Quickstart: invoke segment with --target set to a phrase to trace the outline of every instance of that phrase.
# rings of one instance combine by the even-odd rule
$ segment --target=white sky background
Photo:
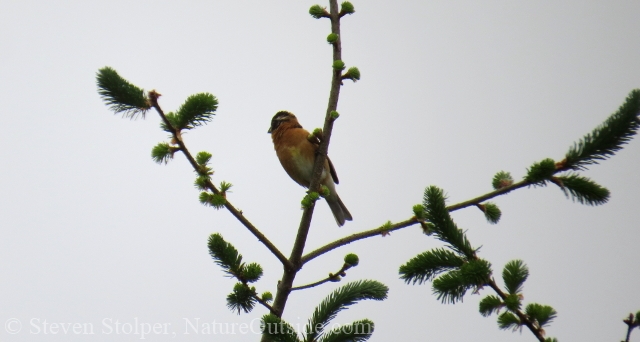
[[[213,123],[184,135],[191,152],[206,150],[213,154],[214,180],[234,183],[229,199],[288,256],[301,213],[298,205],[305,192],[282,171],[267,133],[271,117],[279,110],[293,111],[308,130],[321,126],[329,92],[331,49],[324,39],[330,31],[328,20],[315,20],[306,13],[314,1],[0,1],[0,106],[3,125],[0,178],[0,324],[18,318],[23,329],[13,336],[0,326],[2,341],[137,341],[142,335],[109,333],[105,323],[167,323],[169,335],[143,336],[150,341],[258,341],[253,334],[185,334],[186,322],[244,324],[265,314],[263,307],[239,316],[227,310],[225,298],[234,285],[210,259],[206,245],[209,234],[219,232],[239,249],[247,261],[259,261],[266,272],[257,290],[274,292],[282,272],[278,261],[227,212],[200,206],[191,168],[180,154],[167,166],[157,166],[150,158],[151,147],[167,138],[154,111],[144,120],[131,121],[112,115],[96,93],[95,72],[108,65],[136,85],[163,93],[160,103],[166,111],[174,110],[191,94],[210,91],[221,102]],[[342,19],[343,60],[360,68],[363,80],[343,86],[329,153],[340,176],[339,192],[355,219],[338,229],[325,203],[318,204],[306,251],[350,234],[409,218],[425,187],[432,184],[444,188],[453,204],[491,191],[491,176],[503,169],[519,180],[532,163],[548,157],[560,160],[570,145],[617,110],[631,90],[640,86],[640,2],[634,1],[393,1],[354,1],[356,13]],[[560,315],[546,332],[562,341],[619,341],[627,331],[621,318],[640,309],[638,286],[640,141],[634,140],[613,158],[583,173],[612,190],[611,202],[595,208],[568,201],[557,187],[522,189],[494,200],[504,212],[500,224],[490,226],[476,208],[468,208],[452,215],[493,267],[499,283],[502,266],[511,259],[524,259],[531,271],[524,288],[525,301],[552,305]],[[431,284],[410,286],[398,279],[398,267],[417,254],[442,244],[413,227],[384,236],[357,242],[308,263],[295,281],[297,285],[313,282],[340,268],[344,255],[354,251],[362,261],[343,281],[292,294],[284,318],[294,325],[303,325],[318,302],[345,281],[374,278],[390,286],[389,299],[383,302],[363,302],[340,314],[335,322],[344,323],[367,317],[377,324],[371,341],[431,340],[436,341],[535,341],[531,332],[500,332],[493,317],[483,318],[476,307],[483,296],[468,294],[462,304],[442,305],[431,293]],[[95,335],[44,334],[44,321],[50,322],[93,324]]]

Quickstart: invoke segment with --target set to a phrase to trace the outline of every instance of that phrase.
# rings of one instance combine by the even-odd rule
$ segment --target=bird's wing
[[[330,173],[331,175],[335,184],[339,184],[339,182],[337,174],[335,169],[330,159],[327,156],[328,165],[329,163]]]

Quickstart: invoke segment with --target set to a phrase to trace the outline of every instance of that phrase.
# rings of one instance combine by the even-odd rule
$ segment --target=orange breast
[[[299,184],[305,187],[309,187],[312,174],[315,157],[316,146],[307,140],[309,132],[301,128],[294,128],[287,125],[287,123],[283,123],[272,134],[275,149],[282,166],[290,177]],[[326,177],[328,166],[327,162],[324,169],[322,178]]]

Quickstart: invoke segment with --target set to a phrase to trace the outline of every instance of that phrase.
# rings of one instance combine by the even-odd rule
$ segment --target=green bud
[[[487,202],[487,203],[479,205],[480,209],[484,212],[486,218],[489,223],[494,224],[498,223],[501,217],[501,212],[497,205],[491,202]]]
[[[307,196],[309,196],[309,198],[313,201],[319,200],[320,196],[318,192],[312,192],[314,191],[310,192],[309,192]]]
[[[323,17],[328,17],[328,14],[325,8],[324,8],[319,5],[313,5],[309,10],[309,14],[316,19],[319,19]]]
[[[389,231],[392,227],[392,223],[391,221],[387,221],[386,223],[382,225],[382,227],[381,236],[385,237],[390,235],[390,231]]]
[[[202,204],[207,205],[209,205],[217,209],[221,209],[226,203],[226,198],[223,196],[219,194],[214,194],[207,192],[201,192],[199,196],[199,200]]]
[[[233,290],[234,292],[238,292],[246,290],[247,288],[244,284],[240,283],[236,283]]]
[[[543,184],[552,177],[556,170],[555,160],[548,158],[541,161],[542,162],[535,163],[527,170],[528,172],[525,179],[531,183]]]
[[[201,192],[199,195],[199,200],[202,204],[207,205],[211,202],[210,196],[211,194],[207,192]]]
[[[304,208],[308,208],[312,206],[314,202],[318,200],[320,196],[319,193],[315,192],[309,192],[303,199],[301,202],[302,207]]]
[[[221,209],[226,203],[227,202],[225,197],[219,194],[211,194],[210,197],[210,205],[217,209]]]
[[[153,160],[159,164],[165,163],[164,164],[168,163],[169,159],[172,159],[176,148],[171,147],[168,143],[160,143],[154,147],[153,147],[151,155]]]
[[[333,44],[337,42],[338,40],[338,35],[334,33],[332,33],[327,36],[327,42],[331,44]]]
[[[263,272],[262,268],[259,264],[255,263],[251,263],[247,265],[246,265],[243,270],[243,276],[246,280],[248,282],[254,282],[258,280],[262,276]]]
[[[322,185],[320,191],[320,195],[324,198],[330,195],[330,191],[328,187],[324,185]]]
[[[347,254],[344,259],[345,264],[350,265],[348,266],[354,267],[358,265],[359,263],[359,259],[357,255],[352,253],[348,254]]]
[[[261,295],[261,299],[266,302],[269,302],[273,300],[273,294],[272,296],[271,292],[265,292]]]
[[[341,15],[348,14],[353,14],[355,11],[354,7],[352,3],[348,1],[346,1],[341,4],[341,12],[340,10]]]
[[[358,68],[356,67],[350,67],[347,72],[343,77],[344,78],[348,78],[355,82],[358,80],[360,80],[360,72]]]
[[[220,185],[220,191],[223,193],[227,192],[233,185],[230,183],[223,181],[222,181]]]
[[[417,204],[413,206],[413,212],[415,217],[420,220],[424,220],[426,217],[426,213],[423,205],[421,204]]]
[[[199,175],[203,176],[208,177],[214,173],[213,169],[210,167],[206,165],[199,165],[198,170]]]
[[[492,185],[495,190],[498,190],[504,188],[513,184],[513,179],[510,173],[504,171],[500,171],[494,176],[492,181]]]
[[[205,176],[201,176],[197,177],[194,183],[194,185],[197,189],[202,190],[206,190],[207,186],[207,182],[209,181],[209,177]]]
[[[341,60],[336,60],[335,62],[334,60],[332,67],[336,70],[344,70],[345,68],[345,63]]]
[[[301,204],[302,208],[309,208],[313,205],[314,201],[308,194],[302,199]]]
[[[333,120],[335,120],[341,115],[336,111],[331,111],[330,115]]]
[[[196,162],[200,165],[206,165],[210,160],[212,156],[213,155],[205,151],[201,151],[203,152],[199,152],[196,156]]]

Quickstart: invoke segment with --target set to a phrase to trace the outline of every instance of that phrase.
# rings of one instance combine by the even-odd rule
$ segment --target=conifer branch
[[[600,161],[610,158],[626,144],[630,141],[640,127],[640,89],[634,89],[627,97],[625,103],[621,106],[617,112],[613,114],[597,127],[590,133],[586,135],[571,147],[567,153],[564,160],[559,163],[561,170],[584,170],[589,164],[596,164]]]
[[[153,90],[149,92],[150,104],[158,113],[168,131],[172,135],[174,143],[178,145],[179,149],[185,156],[191,165],[198,174],[201,170],[201,167],[192,155],[184,143],[179,130],[173,127],[172,123],[168,119],[164,112],[158,104],[158,99],[160,94]],[[239,221],[261,242],[278,258],[285,268],[294,269],[293,265],[278,249],[273,243],[252,224],[249,220],[245,218],[242,212],[238,210],[226,199],[224,207]],[[204,184],[209,190],[215,194],[221,194],[220,190],[209,180],[207,179]]]
[[[393,231],[412,226],[420,222],[415,216],[404,221],[388,225],[384,225],[377,228],[350,235],[334,241],[311,252],[302,257],[302,265],[311,260],[332,250],[338,248],[356,241],[384,234]],[[487,200],[507,193],[517,189],[531,185],[529,182],[524,180],[514,184],[488,193],[467,201],[448,206],[447,210],[451,212],[472,206],[475,206]]]
[[[579,176],[572,174],[560,177],[554,177],[555,174],[565,171],[555,164],[556,169],[544,176],[549,178],[541,181],[537,178],[526,178],[521,181],[498,189],[487,193],[472,199],[447,206],[447,210],[451,212],[472,206],[479,206],[482,210],[482,203],[488,200],[508,193],[515,190],[533,185],[544,185],[547,180],[558,185],[565,194],[582,204],[597,205],[606,203],[609,198],[609,191],[605,188],[584,177]],[[414,216],[410,219],[389,225],[384,225],[380,227],[341,238],[332,242],[313,251],[302,257],[302,264],[303,264],[315,258],[332,250],[356,241],[376,236],[411,226],[422,221]]]
[[[559,186],[564,193],[566,197],[570,197],[574,200],[582,204],[595,205],[605,204],[609,199],[610,194],[609,190],[587,178],[576,174],[569,174],[565,176],[552,177],[551,182]]]
[[[514,260],[509,262],[504,266],[503,273],[502,277],[506,288],[509,294],[517,295],[521,293],[523,289],[523,285],[529,275],[529,271],[527,267],[522,260]]]
[[[243,264],[243,258],[233,245],[225,241],[221,235],[216,233],[209,237],[208,245],[209,251],[216,264],[222,267],[223,271],[240,282],[235,285],[232,293],[227,296],[227,306],[233,311],[238,311],[238,314],[242,310],[248,313],[253,309],[256,301],[265,307],[273,314],[273,309],[265,300],[257,295],[254,287],[251,287],[247,284],[255,282],[262,276],[262,268],[258,263]]]
[[[222,268],[224,272],[240,281],[243,284],[252,283],[257,281],[262,277],[263,273],[262,267],[256,263],[251,263],[247,264],[243,262],[243,257],[231,243],[226,242],[222,236],[216,233],[210,236],[208,242],[209,253],[217,264]]]
[[[326,333],[321,337],[320,342],[363,342],[369,339],[374,331],[375,327],[374,323],[366,318],[352,323],[349,325],[343,325]]]
[[[388,288],[387,286],[379,282],[371,280],[362,280],[347,284],[335,290],[318,305],[315,310],[306,327],[306,341],[316,341],[331,320],[341,311],[361,300],[369,299],[381,301],[387,298]]]
[[[406,264],[401,266],[399,271],[401,275],[400,278],[407,282],[417,283],[421,284],[427,281],[433,280],[439,274],[459,268],[464,264],[465,260],[449,249],[437,248],[422,253],[411,259]]]
[[[443,190],[431,185],[424,190],[424,217],[433,224],[433,234],[440,240],[446,243],[448,249],[436,248],[418,255],[399,268],[400,276],[408,283],[422,283],[431,279],[434,294],[444,303],[455,303],[462,300],[467,291],[472,290],[477,294],[484,286],[490,286],[500,297],[488,296],[481,300],[479,307],[481,314],[485,317],[505,307],[508,311],[497,316],[500,329],[517,329],[525,324],[540,341],[545,341],[543,327],[556,317],[556,311],[551,307],[533,303],[529,304],[524,311],[521,310],[522,288],[529,274],[528,267],[520,260],[514,260],[506,264],[503,271],[503,279],[508,293],[503,292],[497,285],[492,277],[491,263],[477,256],[477,249],[472,247],[464,232],[455,224],[445,203],[446,199]],[[444,273],[436,278],[440,273]]]
[[[209,252],[216,264],[218,264],[223,270],[226,273],[230,276],[236,278],[244,283],[246,283],[242,276],[244,265],[242,261],[242,256],[234,246],[224,240],[220,234],[213,234],[209,237],[208,244]]]
[[[116,113],[123,113],[124,117],[128,117],[133,119],[140,115],[144,118],[145,114],[151,107],[149,100],[145,95],[144,90],[137,87],[124,79],[111,67],[104,67],[98,71],[97,76],[98,93],[111,109]]]
[[[409,227],[420,222],[415,216],[404,221],[388,225],[384,225],[377,228],[350,235],[334,241],[311,252],[302,257],[302,265],[311,260],[332,250],[359,240],[381,235],[385,233]],[[475,206],[487,200],[510,192],[517,189],[532,185],[528,182],[524,180],[511,185],[488,193],[467,201],[448,206],[447,210],[451,212],[472,206]]]
[[[514,314],[515,313],[522,324],[526,325],[534,335],[540,342],[545,342],[544,333],[541,328],[537,328],[527,315],[520,310],[515,310]],[[508,296],[499,288],[494,279],[492,279],[486,284],[490,287],[495,291],[502,300],[502,302],[506,300]]]
[[[234,287],[232,292],[227,296],[227,307],[232,311],[237,311],[238,316],[242,310],[247,313],[252,311],[255,305],[255,287],[251,287],[244,283],[236,283]]]

